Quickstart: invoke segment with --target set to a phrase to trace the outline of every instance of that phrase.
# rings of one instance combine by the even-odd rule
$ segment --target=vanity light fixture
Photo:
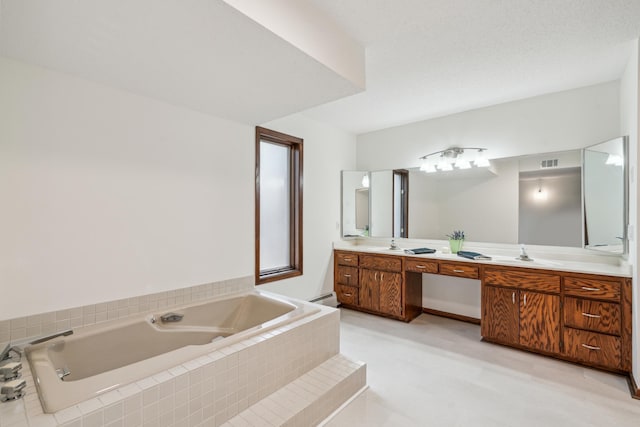
[[[436,152],[420,157],[422,163],[419,170],[429,173],[433,173],[439,171],[450,171],[454,169],[468,169],[474,167],[489,167],[490,163],[486,156],[486,148],[469,148],[454,147]]]
[[[369,188],[370,184],[369,176],[368,172],[366,173],[365,173],[362,179],[362,186],[365,188]]]
[[[619,155],[615,154],[609,154],[607,159],[605,163],[607,165],[619,166],[623,166],[624,162],[623,157]]]
[[[542,184],[539,180],[537,189],[534,193],[533,196],[535,200],[539,201],[543,201],[547,200],[548,196],[548,194],[546,190],[542,188]]]

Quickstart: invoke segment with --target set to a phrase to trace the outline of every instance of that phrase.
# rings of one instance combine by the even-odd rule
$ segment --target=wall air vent
[[[558,166],[558,159],[550,159],[548,160],[542,160],[540,163],[540,168],[542,169],[553,168],[557,168]]]

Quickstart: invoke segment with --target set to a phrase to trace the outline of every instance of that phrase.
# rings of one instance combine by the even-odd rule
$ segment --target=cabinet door
[[[519,310],[518,308],[519,298],[517,290],[501,288],[490,286],[484,286],[482,290],[482,317],[481,330],[482,336],[505,343],[512,344],[518,344],[519,338]]]
[[[379,277],[379,308],[382,313],[398,316],[403,316],[402,290],[402,276],[400,273],[380,272]]]
[[[362,269],[360,273],[359,302],[360,307],[371,310],[379,311],[379,277],[381,273],[378,271],[366,269]]]
[[[560,297],[556,295],[551,295],[527,291],[520,291],[520,345],[534,349],[552,353],[559,353],[560,333],[559,334],[560,302]]]

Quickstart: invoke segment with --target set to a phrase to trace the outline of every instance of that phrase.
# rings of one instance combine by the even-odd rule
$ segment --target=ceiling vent
[[[540,163],[540,169],[556,168],[558,167],[558,163],[559,163],[558,159],[551,159],[547,160],[542,160]]]

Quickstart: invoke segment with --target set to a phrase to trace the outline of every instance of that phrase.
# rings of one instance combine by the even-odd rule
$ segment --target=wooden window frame
[[[255,136],[256,165],[255,170],[255,281],[257,285],[303,275],[303,217],[302,213],[303,203],[303,139],[257,126]],[[288,147],[290,151],[290,174],[289,178],[290,190],[290,228],[289,241],[290,249],[289,254],[290,258],[288,266],[264,271],[260,271],[260,148],[261,140]]]

